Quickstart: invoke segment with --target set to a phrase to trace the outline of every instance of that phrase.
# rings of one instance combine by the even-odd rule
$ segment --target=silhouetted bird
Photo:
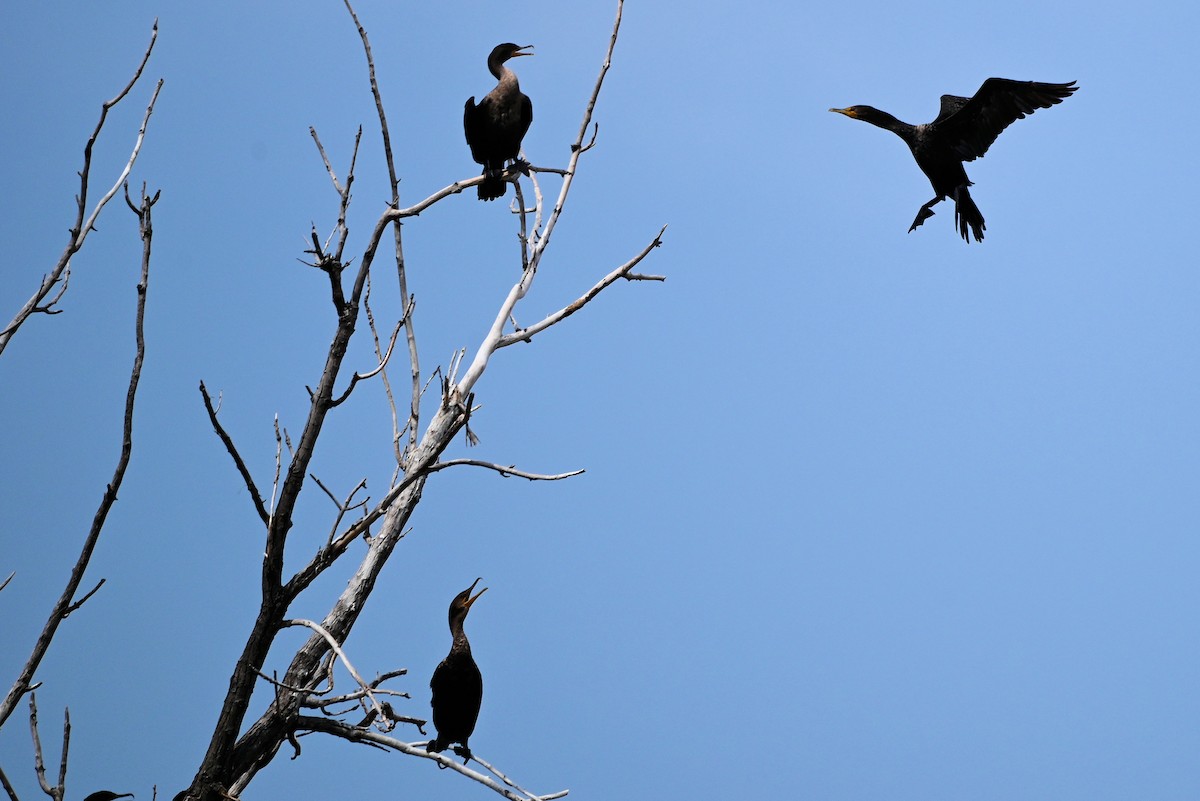
[[[454,743],[460,743],[462,748],[454,748],[455,752],[469,761],[471,754],[467,740],[474,730],[480,709],[482,696],[482,680],[480,672],[472,656],[469,642],[462,627],[471,606],[488,588],[481,589],[473,598],[470,594],[481,579],[477,578],[473,584],[455,597],[449,606],[449,625],[453,639],[449,654],[435,669],[430,684],[432,692],[431,702],[433,722],[437,730],[437,738],[426,745],[428,751],[441,752]]]
[[[988,78],[972,98],[942,95],[940,114],[932,123],[913,126],[873,107],[861,105],[829,110],[893,131],[908,144],[917,163],[932,184],[937,196],[921,207],[909,231],[913,230],[934,214],[931,207],[948,196],[955,201],[956,224],[963,239],[968,242],[971,233],[977,242],[984,239],[984,218],[971,197],[968,188],[971,184],[962,163],[984,156],[990,146],[1007,126],[1040,108],[1047,108],[1062,101],[1077,89],[1074,81],[1060,84]]]
[[[490,200],[504,196],[506,190],[505,182],[500,176],[509,160],[518,160],[522,140],[533,119],[531,100],[521,92],[516,74],[504,65],[510,58],[534,55],[523,50],[531,49],[533,45],[521,46],[505,42],[494,48],[487,59],[488,69],[498,80],[498,84],[476,105],[473,96],[466,101],[464,112],[464,132],[474,160],[483,166],[484,181],[478,185],[478,197],[482,200]]]
[[[85,797],[84,801],[113,801],[116,799],[127,797],[134,797],[134,793],[126,793],[118,794],[111,791],[101,790],[92,793]]]

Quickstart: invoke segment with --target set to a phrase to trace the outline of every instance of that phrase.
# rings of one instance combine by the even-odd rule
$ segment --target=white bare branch
[[[372,708],[381,716],[385,715],[384,708],[380,701],[376,698],[372,687],[362,678],[336,640],[326,629],[316,622],[304,619],[282,620],[282,626],[303,626],[311,629],[323,637],[353,678],[357,682],[365,697],[371,701]]]
[[[506,777],[500,782],[455,760],[451,755],[426,751],[427,741],[410,743],[367,729],[352,726],[341,721],[301,715],[296,725],[297,730],[321,732],[341,737],[350,741],[379,745],[411,756],[432,760],[440,766],[454,771],[487,787],[510,801],[549,801],[567,796],[570,791],[564,790],[545,795],[536,795],[520,788]],[[483,761],[473,754],[471,758],[483,765]],[[503,775],[491,767],[486,767],[498,776]]]
[[[597,283],[582,296],[571,304],[548,316],[538,323],[499,338],[495,345],[495,350],[523,341],[528,341],[535,335],[554,325],[578,311],[597,296],[603,290],[619,279],[624,278],[628,280],[650,280],[661,281],[665,280],[665,276],[654,276],[636,275],[631,272],[653,249],[661,245],[661,238],[666,229],[664,225],[654,240],[632,259],[612,271]]]
[[[160,79],[156,85],[142,122],[130,157],[116,181],[113,185],[97,204],[78,235],[75,245],[77,251],[81,247],[88,232],[94,228],[95,222],[103,208],[124,184],[134,165],[142,147],[151,114],[164,81]],[[155,33],[158,31],[155,24]]]
[[[432,473],[449,467],[462,465],[475,466],[493,470],[505,477],[513,476],[527,479],[531,481],[555,481],[577,476],[583,474],[585,470],[581,469],[559,474],[538,474],[516,469],[514,465],[505,466],[480,460],[461,458],[437,463],[431,466],[427,472]]]
[[[567,796],[570,791],[564,790],[551,794],[540,796],[536,796],[524,788],[518,785],[508,777],[488,762],[480,758],[472,752],[472,758],[508,786],[527,797],[531,799],[538,799],[538,801],[549,801]]]
[[[93,147],[105,123],[109,111],[128,94],[141,76],[153,50],[158,31],[156,18],[153,26],[150,42],[132,78],[115,97],[103,103],[99,120],[85,147],[83,168],[80,172],[80,190],[76,198],[77,204],[75,225],[70,231],[71,239],[55,265],[43,278],[40,286],[4,329],[0,331],[0,354],[4,350],[11,338],[29,317],[37,313],[57,313],[53,308],[61,299],[66,290],[66,278],[70,273],[70,263],[73,256],[80,250],[104,207],[124,184],[140,152],[150,117],[163,83],[161,78],[156,85],[139,130],[131,156],[112,187],[95,206],[85,221]],[[61,280],[64,284],[49,302],[44,302],[51,291]]]

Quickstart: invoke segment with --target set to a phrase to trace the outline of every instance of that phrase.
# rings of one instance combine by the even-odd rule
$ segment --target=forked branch
[[[545,795],[536,795],[520,788],[505,777],[500,781],[459,763],[451,755],[426,751],[426,742],[407,743],[392,737],[367,729],[352,726],[341,721],[311,716],[298,716],[295,727],[297,731],[307,731],[320,732],[340,737],[351,742],[373,744],[416,757],[432,760],[442,767],[452,770],[487,787],[510,801],[549,801],[567,796],[569,791],[564,790]],[[472,758],[481,764],[487,764],[475,757],[473,751]],[[498,776],[503,775],[488,766]]]
[[[495,345],[496,350],[523,341],[529,341],[536,334],[560,322],[581,309],[590,302],[606,288],[619,279],[665,281],[665,276],[636,274],[631,272],[653,249],[662,245],[662,236],[666,229],[665,224],[653,241],[632,259],[615,269],[598,282],[582,296],[571,304],[548,316],[538,323],[499,338]]]
[[[157,18],[152,29],[150,42],[133,76],[124,88],[113,98],[103,103],[99,120],[84,149],[84,164],[80,173],[80,190],[76,197],[76,217],[67,246],[52,269],[44,276],[39,287],[0,334],[0,354],[4,350],[11,338],[30,316],[39,313],[51,314],[57,312],[54,307],[63,295],[72,257],[82,248],[88,235],[92,231],[102,210],[126,181],[140,152],[151,115],[163,83],[161,79],[157,83],[144,115],[131,155],[117,179],[88,215],[87,206],[93,148],[106,121],[108,112],[128,94],[141,76],[153,49],[157,36]],[[63,285],[57,294],[47,302],[47,298],[61,280]]]

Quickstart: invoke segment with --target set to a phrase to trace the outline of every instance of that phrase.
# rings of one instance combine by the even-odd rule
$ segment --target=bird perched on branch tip
[[[502,43],[492,50],[487,61],[488,69],[499,82],[476,106],[474,95],[467,100],[464,109],[464,133],[474,161],[482,165],[484,180],[478,187],[478,197],[482,200],[490,200],[504,196],[506,190],[505,183],[501,176],[508,161],[518,161],[522,140],[533,119],[531,100],[521,92],[516,74],[504,64],[512,58],[531,55],[532,45],[520,46],[510,43]]]
[[[470,644],[462,627],[471,607],[487,589],[486,586],[472,597],[472,592],[481,579],[477,578],[468,588],[454,597],[449,608],[449,625],[452,636],[452,646],[446,658],[437,666],[430,681],[432,717],[438,736],[426,745],[426,751],[441,752],[455,743],[461,744],[453,750],[466,761],[471,758],[468,740],[475,728],[482,701],[482,680],[480,671],[472,656]]]

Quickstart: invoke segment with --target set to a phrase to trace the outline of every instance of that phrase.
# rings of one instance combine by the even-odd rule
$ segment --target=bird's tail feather
[[[485,168],[483,172],[484,180],[478,186],[478,199],[488,201],[505,196],[506,191],[506,182],[500,176],[503,171],[492,171]]]
[[[982,242],[984,238],[985,223],[982,214],[971,197],[966,185],[957,188],[954,195],[956,224],[963,239],[969,243],[972,233],[976,242]]]

